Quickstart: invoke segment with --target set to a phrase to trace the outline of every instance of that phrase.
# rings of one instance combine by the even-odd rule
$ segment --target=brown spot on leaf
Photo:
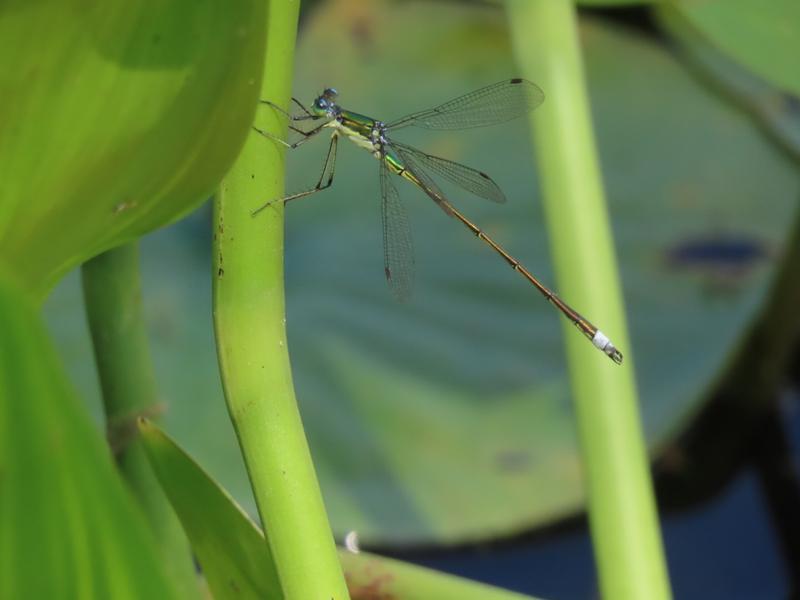
[[[365,570],[363,575],[357,578],[348,573],[345,576],[350,594],[351,600],[398,600],[398,597],[394,593],[387,589],[394,579],[393,574],[386,572],[374,574],[370,568]]]

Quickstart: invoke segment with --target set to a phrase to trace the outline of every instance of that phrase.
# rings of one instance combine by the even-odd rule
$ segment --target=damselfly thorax
[[[324,127],[334,129],[334,135],[342,135],[346,137],[357,146],[366,150],[376,159],[385,161],[390,171],[395,174],[404,177],[416,185],[422,185],[405,166],[399,156],[391,150],[390,144],[386,136],[386,124],[380,121],[374,120],[364,115],[341,109],[336,118],[327,123]]]

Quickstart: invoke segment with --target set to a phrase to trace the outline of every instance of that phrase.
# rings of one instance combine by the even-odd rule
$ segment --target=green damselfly
[[[512,256],[451,204],[434,181],[432,174],[443,178],[477,196],[496,202],[505,202],[505,196],[495,182],[485,173],[446,159],[434,156],[391,139],[390,133],[407,126],[441,130],[465,129],[502,123],[524,115],[542,103],[544,95],[538,86],[523,79],[515,78],[482,88],[429,109],[414,113],[388,123],[343,108],[336,103],[338,92],[332,88],[325,89],[308,108],[296,99],[291,100],[303,111],[298,114],[289,114],[270,102],[262,101],[286,115],[292,122],[289,128],[303,137],[292,145],[256,127],[257,132],[292,149],[296,148],[327,128],[332,132],[323,170],[314,188],[268,202],[252,212],[253,216],[274,202],[284,202],[308,196],[329,187],[333,181],[338,139],[341,134],[371,153],[380,163],[379,179],[381,192],[385,274],[391,290],[398,299],[407,299],[411,289],[413,257],[408,219],[391,176],[397,175],[406,179],[422,190],[448,215],[459,221],[503,258],[510,266],[527,280],[598,348],[618,364],[622,364],[623,356],[602,332],[562,300]],[[307,121],[316,124],[306,131],[295,124]]]

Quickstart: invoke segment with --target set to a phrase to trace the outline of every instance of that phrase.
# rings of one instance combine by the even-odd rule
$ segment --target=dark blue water
[[[787,576],[756,474],[748,469],[735,479],[717,498],[705,505],[679,514],[667,514],[662,517],[663,533],[674,596],[677,600],[750,600],[787,598],[789,591]],[[424,555],[404,555],[405,559],[437,569],[550,600],[585,600],[599,597],[596,582],[589,536],[585,527],[550,539],[503,546]]]

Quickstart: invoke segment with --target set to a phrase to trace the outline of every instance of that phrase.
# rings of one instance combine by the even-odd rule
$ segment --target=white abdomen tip
[[[592,340],[593,345],[602,351],[614,361],[618,364],[622,364],[623,360],[622,354],[613,344],[608,337],[599,330],[597,330]]]
[[[606,347],[610,344],[610,340],[603,332],[598,329],[595,334],[592,340],[593,345],[599,349],[604,351]]]

